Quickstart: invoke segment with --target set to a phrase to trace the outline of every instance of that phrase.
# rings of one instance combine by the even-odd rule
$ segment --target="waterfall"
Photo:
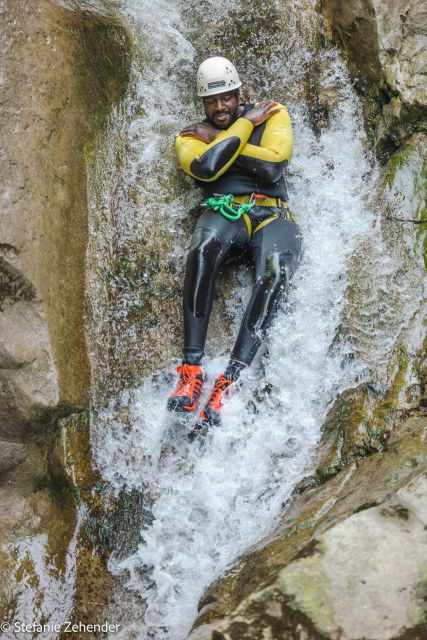
[[[139,592],[146,602],[144,627],[134,637],[184,640],[197,613],[197,603],[205,588],[249,547],[271,531],[298,481],[308,473],[326,412],[339,392],[367,377],[370,364],[365,350],[356,348],[349,333],[340,331],[352,258],[369,240],[383,259],[377,213],[369,204],[378,170],[369,153],[360,108],[343,62],[335,48],[319,47],[321,28],[314,0],[253,2],[248,14],[242,2],[204,0],[195,7],[182,1],[123,0],[120,5],[134,37],[135,57],[132,79],[126,99],[111,115],[109,129],[91,169],[89,191],[91,208],[88,287],[90,294],[89,339],[93,370],[92,441],[96,466],[117,491],[124,487],[145,490],[153,499],[152,519],[141,533],[141,544],[132,556],[109,561],[112,573],[129,575],[128,587]],[[290,294],[253,366],[243,376],[243,389],[230,400],[223,422],[203,448],[187,442],[183,427],[165,412],[166,398],[174,383],[173,368],[178,362],[180,345],[180,299],[187,246],[194,220],[190,213],[200,198],[190,180],[182,176],[174,157],[173,140],[182,125],[203,115],[193,92],[194,74],[201,59],[219,53],[232,59],[241,73],[246,97],[284,101],[290,112],[294,129],[294,154],[288,177],[291,207],[303,232],[303,254]],[[227,306],[232,325],[209,336],[207,372],[210,384],[223,368],[249,294],[250,277],[242,268],[233,275],[233,290]],[[122,637],[130,637],[130,624]],[[397,268],[389,261],[390,274]]]

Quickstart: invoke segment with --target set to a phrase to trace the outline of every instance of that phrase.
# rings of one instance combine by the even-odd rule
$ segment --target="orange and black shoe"
[[[223,404],[223,399],[229,396],[230,392],[230,385],[234,382],[227,378],[222,374],[220,374],[216,381],[213,389],[209,396],[204,408],[200,413],[200,422],[213,426],[219,425],[221,421],[220,415]]]
[[[167,407],[169,411],[182,412],[193,412],[196,410],[198,401],[204,384],[204,379],[201,367],[197,365],[191,365],[184,363],[175,369],[180,376],[176,390],[171,393],[168,400]]]

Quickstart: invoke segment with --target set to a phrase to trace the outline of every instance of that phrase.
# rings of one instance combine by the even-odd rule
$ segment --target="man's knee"
[[[287,254],[274,253],[264,257],[256,279],[256,285],[262,289],[281,290],[286,290],[287,285],[289,278],[289,260]]]
[[[248,319],[248,327],[252,330],[259,330],[264,331],[268,326],[277,309],[278,304],[287,291],[289,280],[289,266],[286,254],[273,253],[268,255],[263,258],[262,268],[259,269],[255,282],[253,299]]]
[[[195,258],[210,262],[215,261],[222,249],[222,243],[220,237],[213,230],[202,228],[196,228],[193,234],[189,252],[189,258]]]

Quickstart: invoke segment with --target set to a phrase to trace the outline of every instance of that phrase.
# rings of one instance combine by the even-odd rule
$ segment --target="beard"
[[[207,117],[208,123],[215,127],[215,128],[225,130],[234,123],[237,118],[239,114],[239,105],[237,105],[235,109],[231,112],[227,112],[223,111],[221,114],[217,114],[212,118]],[[216,117],[216,116],[223,114],[226,114],[230,116],[226,121],[222,122],[217,122]]]

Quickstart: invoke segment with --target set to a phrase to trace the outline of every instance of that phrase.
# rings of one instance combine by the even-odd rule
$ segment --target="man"
[[[168,410],[195,413],[204,382],[202,363],[209,318],[211,312],[216,278],[227,257],[237,251],[250,258],[254,266],[254,286],[228,366],[217,380],[200,415],[199,424],[219,424],[224,395],[228,395],[243,369],[251,363],[286,290],[300,251],[300,234],[294,219],[288,210],[286,186],[283,175],[292,154],[292,131],[289,115],[284,106],[269,100],[256,105],[239,103],[239,90],[241,83],[237,71],[230,61],[221,57],[212,57],[201,63],[197,75],[197,93],[203,100],[207,120],[184,127],[176,140],[176,149],[182,169],[195,179],[205,192],[204,209],[196,225],[187,261],[184,289],[184,355],[182,365],[176,368],[180,376],[177,387],[168,400]]]

